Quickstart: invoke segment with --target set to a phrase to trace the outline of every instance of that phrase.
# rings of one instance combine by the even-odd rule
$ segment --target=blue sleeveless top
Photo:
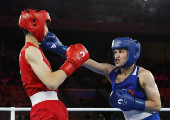
[[[124,89],[128,90],[129,89],[133,91],[134,93],[134,97],[137,98],[143,99],[147,99],[145,94],[143,90],[142,92],[143,89],[140,89],[141,87],[139,83],[139,79],[138,74],[139,70],[139,66],[137,66],[135,65],[134,69],[130,75],[123,81],[119,83],[115,83],[115,81],[117,77],[119,72],[120,72],[120,68],[116,68],[111,71],[109,75],[112,87],[112,91],[119,89]]]

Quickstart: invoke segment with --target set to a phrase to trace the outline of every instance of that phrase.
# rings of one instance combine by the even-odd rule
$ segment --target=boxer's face
[[[116,67],[121,67],[126,63],[128,55],[128,50],[124,48],[120,49],[116,49],[114,50],[115,64]]]
[[[45,26],[44,31],[44,39],[45,37],[49,31],[46,23],[45,24],[44,28]]]

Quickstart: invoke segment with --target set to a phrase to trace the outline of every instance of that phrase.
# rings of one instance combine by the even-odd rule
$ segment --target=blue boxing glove
[[[110,101],[109,101],[111,106],[114,108],[120,108],[120,109],[125,111],[134,110],[144,111],[145,107],[145,100],[132,97],[128,91],[124,89],[120,89],[116,90],[112,92],[110,97]]]
[[[41,44],[40,43],[40,48],[43,50],[49,50],[55,53],[59,54],[65,58],[66,58],[66,52],[68,47],[62,45],[62,44],[56,36],[56,35],[50,32],[49,31]]]

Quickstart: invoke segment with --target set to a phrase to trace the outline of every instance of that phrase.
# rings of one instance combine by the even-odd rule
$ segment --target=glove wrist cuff
[[[137,110],[144,111],[145,109],[145,100],[137,98],[135,98],[134,108],[132,109]]]
[[[62,57],[66,58],[66,52],[68,48],[67,46],[62,46],[62,47],[59,53]]]
[[[67,75],[68,78],[76,69],[76,67],[70,62],[66,60],[66,62],[60,67],[61,71],[62,69]]]

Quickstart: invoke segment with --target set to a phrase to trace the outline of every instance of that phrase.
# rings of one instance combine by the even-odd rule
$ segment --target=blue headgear
[[[122,67],[122,68],[129,67],[134,64],[137,60],[139,58],[141,49],[140,44],[139,42],[135,41],[128,37],[123,38],[119,37],[119,38],[114,39],[112,43],[112,50],[114,55],[114,49],[125,48],[129,49],[128,50],[128,57],[126,62]]]

